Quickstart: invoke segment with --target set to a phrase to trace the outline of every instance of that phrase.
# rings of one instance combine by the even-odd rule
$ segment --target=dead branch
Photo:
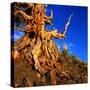
[[[19,15],[23,16],[23,19],[25,19],[25,21],[29,21],[33,19],[33,17],[29,15],[28,15],[22,10],[17,10],[14,15],[16,16]]]
[[[71,19],[73,15],[74,14],[71,14],[65,26],[63,34],[65,37],[65,35],[67,31],[68,26],[70,25]]]

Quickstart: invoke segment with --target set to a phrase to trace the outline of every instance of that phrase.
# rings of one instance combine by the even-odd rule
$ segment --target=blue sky
[[[60,49],[62,49],[65,42],[68,47],[68,49],[69,53],[77,56],[82,60],[86,62],[87,62],[88,58],[87,47],[88,42],[87,44],[87,28],[88,30],[87,25],[88,25],[87,22],[87,7],[73,6],[56,5],[48,5],[46,9],[46,14],[49,15],[50,15],[50,12],[52,9],[53,13],[53,19],[52,21],[53,25],[49,26],[49,25],[45,27],[48,29],[53,30],[51,29],[55,28],[57,29],[59,33],[63,31],[64,29],[64,27],[69,17],[72,13],[74,14],[71,20],[71,22],[68,28],[66,35],[67,38],[63,40],[58,39],[54,39],[55,43],[57,44]],[[14,37],[16,41],[19,38],[23,35],[24,35],[24,33],[16,31],[15,31],[14,35],[16,37]]]

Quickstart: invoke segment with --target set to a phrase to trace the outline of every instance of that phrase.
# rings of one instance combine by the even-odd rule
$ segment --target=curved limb
[[[14,15],[15,15],[15,16],[19,14],[23,16],[23,18],[27,21],[28,20],[32,20],[33,18],[33,17],[28,15],[22,10],[17,10]]]
[[[51,15],[50,16],[46,16],[45,14],[44,18],[48,20],[52,20],[53,16],[53,13],[51,9]]]
[[[51,16],[48,16],[44,15],[44,20],[45,24],[52,24],[53,13],[51,9]]]
[[[68,26],[70,25],[71,19],[73,15],[74,14],[71,14],[65,26],[64,31],[63,33],[57,33],[57,30],[55,28],[51,33],[52,37],[53,37],[57,38],[62,39],[66,38],[65,34],[66,34]]]

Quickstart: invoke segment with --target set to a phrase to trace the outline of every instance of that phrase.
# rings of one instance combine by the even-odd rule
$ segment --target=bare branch
[[[27,15],[24,11],[20,10],[17,10],[14,15],[17,16],[15,15],[21,14],[26,21],[29,20],[33,19],[32,16]]]
[[[52,20],[53,16],[53,11],[51,9],[51,15],[49,16],[45,16],[47,15],[43,16],[48,20]]]
[[[56,29],[54,29],[54,30],[50,32],[52,37],[59,38],[60,39],[64,39],[65,37],[62,33],[58,33]]]
[[[65,37],[65,35],[67,31],[68,26],[70,25],[71,19],[73,15],[74,14],[71,14],[65,26],[63,34]]]

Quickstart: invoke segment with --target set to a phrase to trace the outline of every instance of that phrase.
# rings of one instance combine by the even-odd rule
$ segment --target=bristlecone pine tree
[[[75,59],[72,55],[72,57],[68,54],[69,55],[64,55],[64,53],[60,51],[59,50],[56,44],[54,43],[52,38],[66,39],[64,38],[66,38],[65,34],[70,23],[70,21],[72,16],[71,14],[65,26],[64,32],[62,33],[58,33],[56,29],[54,29],[51,31],[45,29],[45,25],[51,25],[52,23],[53,13],[51,9],[51,16],[47,16],[45,13],[45,11],[46,5],[40,4],[24,3],[16,2],[11,4],[11,14],[12,20],[11,18],[11,23],[12,33],[14,30],[18,30],[21,32],[25,32],[25,35],[19,39],[15,42],[12,41],[11,46],[11,69],[12,73],[11,78],[11,85],[15,87],[34,86],[49,85],[64,84],[83,83],[87,82],[87,64],[77,61],[77,63],[75,63]],[[23,30],[18,28],[23,25],[25,26]],[[68,52],[67,50],[64,52]],[[73,60],[74,58],[74,62]],[[68,57],[65,57],[66,56]]]

